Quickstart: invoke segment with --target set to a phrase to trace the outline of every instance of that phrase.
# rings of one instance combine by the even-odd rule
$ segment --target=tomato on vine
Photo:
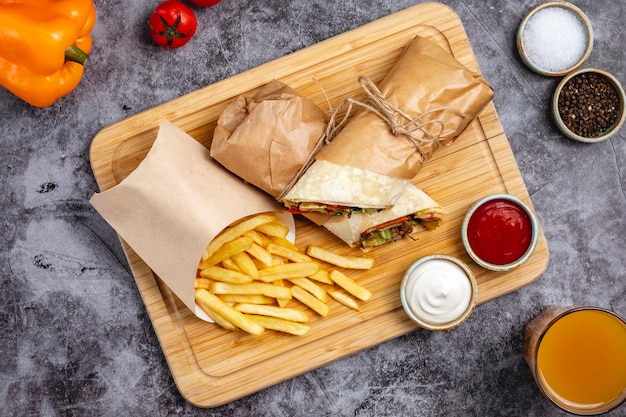
[[[196,31],[197,27],[197,20],[193,11],[186,5],[176,0],[166,0],[157,6],[150,18],[148,23],[151,37],[156,44],[171,49],[180,47],[184,45],[192,38]]]

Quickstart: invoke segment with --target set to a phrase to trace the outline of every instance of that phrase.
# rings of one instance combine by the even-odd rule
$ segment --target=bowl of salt
[[[593,31],[591,23],[585,14],[577,7],[569,3],[560,1],[555,1],[540,4],[529,10],[520,23],[517,34],[517,43],[518,51],[523,62],[532,70],[542,75],[551,76],[563,76],[581,67],[591,53],[593,45]]]

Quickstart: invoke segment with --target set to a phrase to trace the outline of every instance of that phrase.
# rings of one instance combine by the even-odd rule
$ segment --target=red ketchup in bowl
[[[467,228],[467,236],[468,242],[475,254],[484,261],[496,265],[506,265],[516,261],[524,255],[531,245],[533,229],[531,220],[525,210],[514,202],[506,199],[495,199],[486,202],[476,209],[469,220]]]

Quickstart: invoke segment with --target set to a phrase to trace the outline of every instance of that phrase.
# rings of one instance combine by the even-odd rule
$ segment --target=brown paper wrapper
[[[477,116],[493,97],[493,90],[480,74],[472,72],[455,59],[450,52],[425,37],[416,36],[407,47],[378,87],[387,103],[397,108],[416,121],[414,126],[422,126],[411,133],[419,139],[421,149],[417,152],[415,142],[404,135],[394,135],[388,123],[370,110],[362,109],[357,112],[330,143],[318,154],[316,159],[363,169],[396,178],[411,180],[438,147],[453,142],[473,119]],[[399,118],[399,124],[407,123],[407,119]],[[428,140],[428,135],[436,137],[436,141]]]
[[[285,84],[275,80],[267,84],[237,97],[220,115],[211,146],[210,153],[212,157],[233,173],[276,198],[279,196],[296,175],[313,151],[326,126],[325,114],[320,108]]]
[[[290,239],[295,239],[295,227],[293,218],[268,195],[248,185],[221,166],[210,157],[208,149],[170,122],[166,121],[161,123],[156,140],[146,157],[136,169],[117,186],[93,196],[90,202],[101,215],[174,293],[200,318],[211,321],[194,301],[194,289],[197,266],[208,243],[229,224],[246,216],[266,212],[279,212],[280,217],[291,229]]]

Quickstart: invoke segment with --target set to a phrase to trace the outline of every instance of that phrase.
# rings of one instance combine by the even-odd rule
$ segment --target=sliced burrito
[[[426,38],[415,36],[378,86],[363,76],[359,80],[368,97],[356,114],[350,118],[328,145],[317,154],[313,163],[280,199],[291,211],[303,213],[329,210],[332,215],[388,208],[395,204],[408,183],[413,180],[422,166],[440,146],[452,143],[489,102],[493,95],[493,90],[480,74],[469,70],[448,51]]]
[[[408,184],[393,207],[369,214],[365,213],[358,215],[329,217],[317,214],[307,214],[306,217],[327,229],[351,246],[358,246],[365,249],[370,248],[401,239],[414,231],[416,225],[431,230],[438,228],[445,214],[443,209],[426,193],[412,184]]]
[[[348,215],[364,213],[374,213],[391,206],[397,201],[405,188],[410,184],[409,180],[398,179],[382,175],[355,167],[345,166],[322,160],[317,160],[307,171],[307,175],[303,176],[294,186],[288,194],[289,201],[284,201],[290,212],[297,214],[318,213],[334,216]]]

